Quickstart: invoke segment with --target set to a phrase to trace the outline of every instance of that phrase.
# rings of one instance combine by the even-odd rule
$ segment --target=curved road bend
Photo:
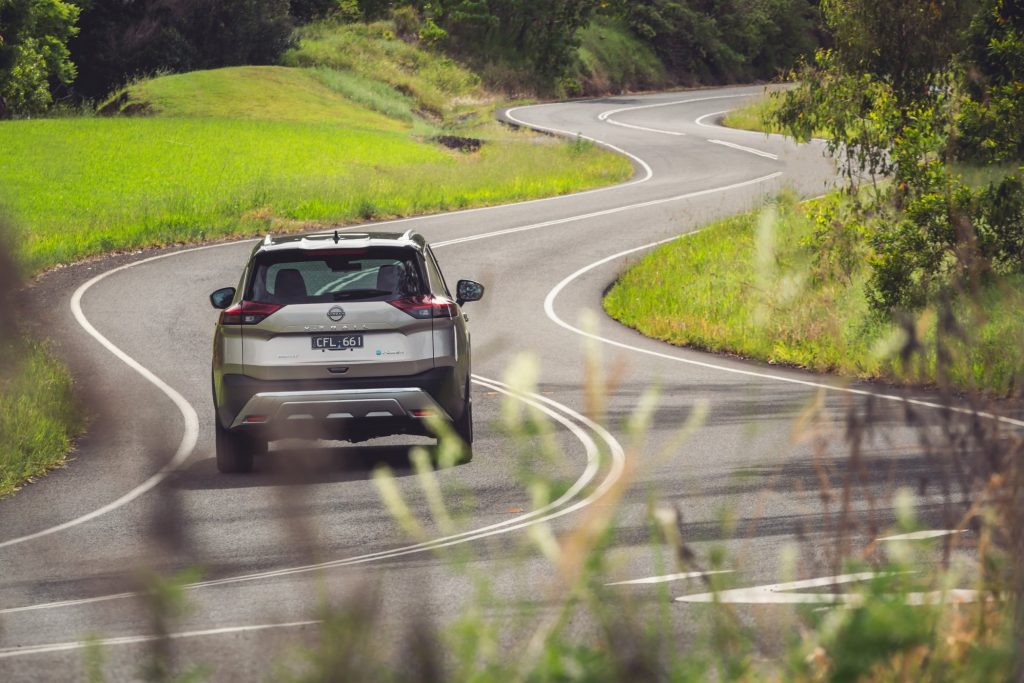
[[[665,557],[648,544],[646,514],[651,497],[679,506],[686,538],[698,552],[712,542],[726,544],[749,585],[777,581],[780,550],[801,535],[827,543],[832,520],[821,515],[815,457],[836,458],[832,471],[842,476],[843,447],[818,448],[794,433],[794,418],[820,397],[825,429],[841,435],[847,411],[864,397],[813,385],[840,383],[809,374],[679,349],[648,340],[599,314],[592,329],[604,374],[615,379],[604,411],[609,433],[587,419],[580,315],[600,311],[601,293],[643,246],[696,229],[708,221],[749,208],[786,186],[808,197],[823,193],[834,174],[820,147],[718,127],[716,117],[762,89],[749,87],[560,103],[514,109],[508,117],[530,126],[598,139],[630,155],[637,169],[633,180],[617,187],[542,201],[391,222],[380,229],[418,229],[434,244],[448,278],[473,277],[488,286],[484,301],[467,307],[473,329],[478,437],[473,461],[438,475],[461,520],[454,531],[430,524],[429,506],[408,463],[408,438],[330,449],[277,448],[252,476],[224,477],[214,471],[208,357],[215,314],[206,301],[210,290],[235,282],[252,242],[112,258],[51,273],[32,290],[41,325],[72,365],[95,419],[70,465],[0,504],[0,678],[11,681],[82,676],[80,640],[91,634],[126,639],[105,648],[111,681],[135,676],[152,627],[147,609],[133,592],[142,566],[169,572],[200,563],[206,580],[188,593],[195,609],[175,624],[174,649],[183,660],[209,663],[217,680],[252,679],[294,642],[315,637],[315,605],[324,593],[344,598],[373,580],[384,624],[396,634],[420,616],[445,622],[464,605],[476,574],[493,577],[498,602],[491,618],[506,619],[520,608],[543,611],[551,564],[530,547],[524,530],[537,523],[566,531],[622,471],[622,457],[632,457],[637,466],[618,517],[609,582],[665,574]],[[565,495],[537,514],[521,482],[520,449],[498,428],[503,400],[543,409],[556,426],[562,457],[529,461],[531,471],[564,482]],[[891,471],[914,483],[925,467],[915,435],[901,428],[903,406],[881,400],[874,408],[882,428],[866,446],[876,492],[889,490]],[[418,545],[399,529],[380,501],[370,473],[380,463],[396,467],[398,486],[427,530],[426,543]],[[662,392],[644,446],[632,450],[623,424],[652,385]],[[538,393],[526,396],[502,384],[516,356],[526,350],[539,361]],[[697,405],[707,405],[707,419],[682,447],[670,445]],[[472,551],[466,571],[456,570],[429,550],[436,545]],[[667,584],[672,597],[703,590],[701,583],[683,580]],[[822,576],[829,569],[823,555],[808,558],[805,575]],[[865,499],[854,504],[886,525],[892,517],[885,501],[874,514]],[[718,519],[725,508],[739,519],[734,533],[722,533]],[[676,604],[677,627],[686,634],[688,605]],[[655,587],[630,587],[641,600],[656,600]]]

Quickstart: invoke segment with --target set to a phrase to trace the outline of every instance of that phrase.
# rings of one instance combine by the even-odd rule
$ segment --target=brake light
[[[454,318],[457,314],[456,304],[447,299],[428,295],[419,295],[391,301],[389,303],[414,318],[420,319],[443,318]]]
[[[277,304],[258,302],[242,301],[222,311],[220,318],[220,325],[256,325],[278,310],[283,307]]]

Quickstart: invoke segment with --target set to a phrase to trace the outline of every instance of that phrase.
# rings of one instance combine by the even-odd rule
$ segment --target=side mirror
[[[485,290],[484,286],[474,281],[468,280],[459,280],[457,284],[457,304],[460,306],[467,302],[480,300],[483,296]]]
[[[225,309],[229,307],[235,295],[236,291],[235,287],[226,287],[214,291],[209,297],[211,304],[215,309]]]

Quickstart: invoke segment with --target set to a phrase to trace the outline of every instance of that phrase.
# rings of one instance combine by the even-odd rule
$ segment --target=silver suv
[[[470,338],[462,305],[482,298],[484,286],[469,280],[459,280],[453,299],[432,252],[422,236],[415,233],[343,233],[335,232],[273,238],[269,235],[252,250],[238,286],[219,289],[210,295],[211,304],[221,311],[214,338],[212,371],[217,467],[222,472],[250,472],[255,454],[266,452],[269,440],[294,437],[358,441],[395,434],[431,435],[426,422],[431,415],[449,421],[468,446],[473,441]]]

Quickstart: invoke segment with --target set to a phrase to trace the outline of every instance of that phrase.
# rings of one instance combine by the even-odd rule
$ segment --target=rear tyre
[[[466,404],[463,413],[458,420],[455,421],[454,426],[455,431],[465,444],[469,455],[472,456],[472,447],[474,436],[473,426],[472,403],[470,392],[470,388],[467,382],[466,393]]]
[[[216,438],[216,460],[218,471],[222,473],[247,473],[252,471],[254,454],[258,451],[266,452],[266,441],[257,441],[244,434],[230,432],[222,427],[219,422],[215,420]]]

